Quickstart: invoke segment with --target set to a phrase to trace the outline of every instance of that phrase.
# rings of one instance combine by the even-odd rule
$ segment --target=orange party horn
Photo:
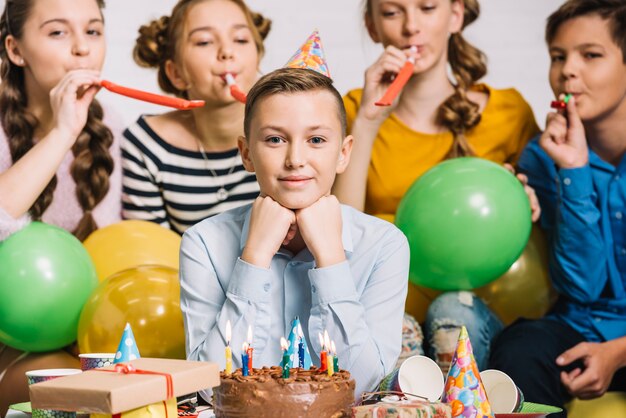
[[[225,76],[225,80],[230,89],[230,93],[233,98],[238,101],[245,104],[247,98],[246,94],[239,89],[232,74],[226,72]]]
[[[408,59],[405,63],[402,68],[385,93],[381,99],[374,104],[377,106],[390,106],[393,102],[404,86],[410,78],[413,73],[414,67],[414,63],[412,59]]]
[[[201,107],[205,105],[204,100],[189,100],[150,93],[143,91],[118,85],[106,80],[101,80],[100,85],[110,91],[122,95],[139,100],[156,104],[175,108],[181,110],[186,110]]]

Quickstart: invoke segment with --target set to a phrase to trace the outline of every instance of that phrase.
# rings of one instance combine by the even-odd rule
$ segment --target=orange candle
[[[334,374],[333,361],[333,357],[331,352],[329,352],[327,356],[326,363],[327,373],[328,371],[328,376],[332,376]],[[330,341],[329,336],[327,331],[325,331],[324,336],[324,344],[328,351],[330,351]]]
[[[327,352],[324,343],[324,339],[321,333],[318,333],[321,347],[320,358],[320,371],[324,373],[327,369]]]

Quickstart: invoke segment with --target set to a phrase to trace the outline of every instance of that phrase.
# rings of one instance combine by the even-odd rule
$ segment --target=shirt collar
[[[351,211],[349,207],[341,204],[342,220],[342,240],[343,248],[346,253],[353,253],[353,248],[352,232],[353,219]],[[252,205],[250,205],[246,212],[240,240],[240,250],[242,251],[248,239]]]

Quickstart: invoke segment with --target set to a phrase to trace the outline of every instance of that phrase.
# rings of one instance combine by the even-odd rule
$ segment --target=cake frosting
[[[282,367],[276,366],[269,368],[253,369],[249,376],[242,376],[241,368],[228,375],[221,373],[221,385],[213,389],[213,405],[216,418],[226,417],[230,418],[245,417],[315,417],[347,417],[350,413],[350,408],[354,401],[355,382],[347,371],[341,370],[330,376],[315,367],[307,370],[299,368],[290,368],[290,377],[282,379]]]

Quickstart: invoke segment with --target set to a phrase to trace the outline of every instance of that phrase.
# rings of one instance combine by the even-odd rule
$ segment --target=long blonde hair
[[[447,158],[475,155],[465,135],[467,131],[476,126],[480,121],[481,117],[479,105],[468,99],[468,91],[480,79],[486,74],[487,70],[485,54],[465,40],[461,32],[451,34],[448,44],[448,59],[455,82],[454,86],[455,92],[444,101],[438,109],[437,119],[440,124],[448,129],[453,135],[454,140],[451,148],[448,153]],[[449,0],[453,1],[464,1],[463,29],[473,22],[478,18],[480,11],[478,0]],[[371,0],[366,0],[365,7],[366,18],[372,18]]]

